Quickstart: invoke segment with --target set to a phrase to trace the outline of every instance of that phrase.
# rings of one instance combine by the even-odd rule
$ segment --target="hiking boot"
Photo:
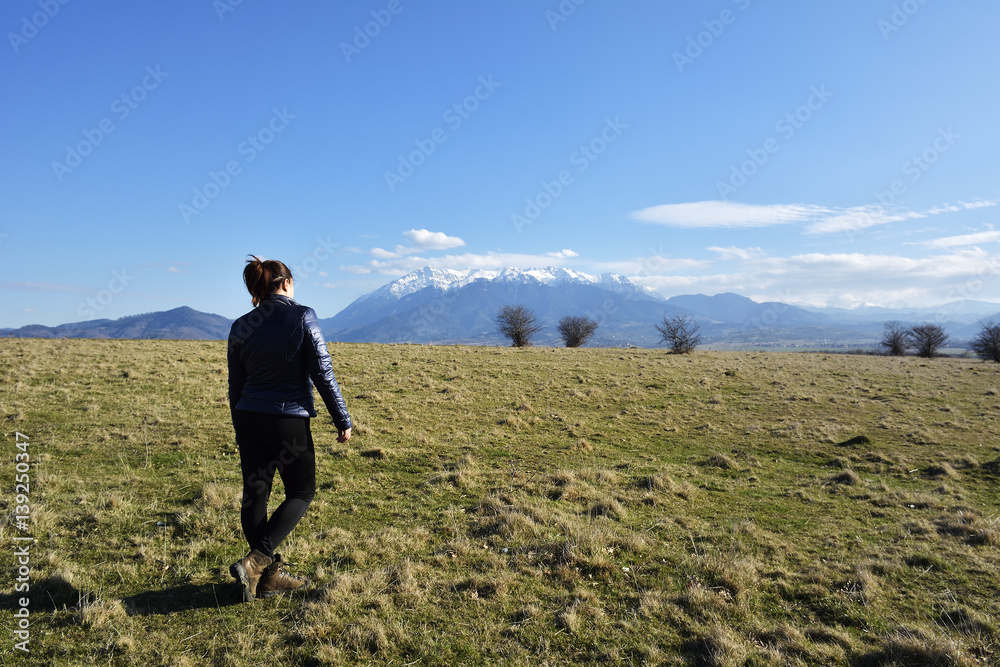
[[[272,562],[262,573],[256,592],[258,597],[266,597],[280,594],[286,591],[296,590],[309,584],[308,577],[301,577],[291,574],[284,569],[285,564],[280,555],[276,553]]]
[[[230,574],[242,584],[244,601],[254,600],[263,572],[272,564],[273,560],[258,550],[254,549],[243,558],[230,566]]]

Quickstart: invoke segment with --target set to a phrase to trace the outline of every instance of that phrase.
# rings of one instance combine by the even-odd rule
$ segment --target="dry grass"
[[[677,357],[650,350],[331,345],[336,370],[358,428],[347,446],[323,420],[315,421],[319,493],[306,516],[280,550],[314,585],[294,595],[240,605],[226,568],[245,548],[239,523],[240,475],[226,401],[224,342],[2,340],[0,344],[0,409],[9,439],[15,429],[31,437],[33,657],[41,664],[195,664],[822,665],[990,664],[1000,652],[995,596],[1000,584],[995,552],[1000,543],[998,413],[994,399],[1000,371],[965,361],[723,352]],[[14,510],[11,495],[0,497],[0,536],[12,547]]]

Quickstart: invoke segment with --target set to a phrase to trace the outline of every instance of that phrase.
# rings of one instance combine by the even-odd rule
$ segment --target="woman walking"
[[[281,555],[274,551],[302,518],[315,495],[315,457],[309,419],[316,416],[312,393],[315,384],[338,432],[338,443],[350,439],[352,423],[333,372],[331,361],[314,309],[295,303],[293,278],[285,263],[273,260],[262,261],[252,254],[243,271],[244,283],[252,296],[253,310],[233,322],[228,342],[229,396],[232,420],[240,456],[243,484],[241,525],[250,549],[246,556],[231,565],[229,573],[241,583],[245,601],[303,587],[309,580],[286,572]],[[267,507],[276,470],[284,485],[285,499],[268,518]]]

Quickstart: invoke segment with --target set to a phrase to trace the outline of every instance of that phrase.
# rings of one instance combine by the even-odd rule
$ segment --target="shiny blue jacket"
[[[352,423],[333,371],[331,359],[314,310],[282,295],[273,294],[260,302],[255,309],[236,320],[232,325],[228,341],[229,398],[231,409],[306,417],[316,417],[313,395],[314,383],[338,430],[350,428]]]

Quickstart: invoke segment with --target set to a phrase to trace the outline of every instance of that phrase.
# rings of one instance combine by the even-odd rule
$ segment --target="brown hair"
[[[287,266],[279,260],[262,260],[254,255],[250,255],[251,259],[247,259],[243,274],[244,283],[252,297],[252,301],[254,308],[265,298],[279,289],[285,280],[292,280],[292,275]]]

